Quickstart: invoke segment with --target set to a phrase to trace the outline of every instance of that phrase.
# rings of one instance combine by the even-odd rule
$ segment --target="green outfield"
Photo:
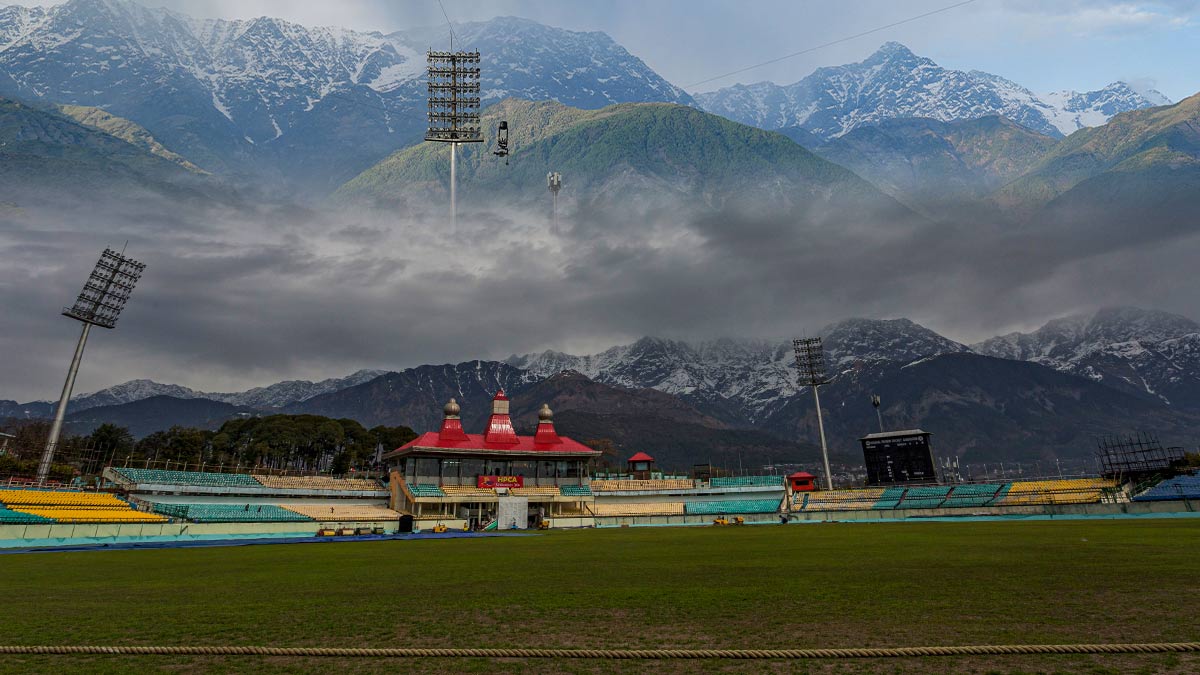
[[[794,525],[565,531],[510,537],[164,550],[79,552],[0,556],[3,597],[0,642],[11,644],[539,647],[664,648],[760,648],[1107,642],[1200,641],[1199,519],[1163,520]],[[541,662],[461,660],[359,660],[127,657],[0,657],[0,672],[443,672],[1112,672],[1198,672],[1200,660],[1191,655],[1143,657],[989,657],[840,662]]]

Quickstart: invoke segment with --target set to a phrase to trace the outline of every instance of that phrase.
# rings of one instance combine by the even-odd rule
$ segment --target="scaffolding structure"
[[[1138,432],[1131,436],[1105,435],[1098,440],[1098,455],[1104,477],[1121,478],[1156,473],[1168,470],[1185,459],[1184,449],[1180,447],[1163,447],[1156,434],[1149,432]]]

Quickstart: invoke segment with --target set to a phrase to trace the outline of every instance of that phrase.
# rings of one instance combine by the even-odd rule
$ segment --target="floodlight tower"
[[[832,490],[833,485],[819,396],[819,387],[829,382],[826,373],[825,359],[821,339],[820,337],[797,339],[793,340],[794,353],[799,373],[799,381],[801,386],[809,386],[813,391],[816,409],[819,433],[827,485],[827,489]]]
[[[871,395],[871,402],[876,412],[880,433],[884,433],[884,428],[881,413],[881,397],[877,395]]]
[[[428,78],[428,125],[425,141],[450,143],[450,188],[452,224],[456,225],[456,148],[459,143],[478,143],[483,141],[480,123],[480,55],[478,51],[453,51],[453,35],[451,41],[451,51],[444,52],[429,50],[427,54]]]
[[[93,325],[112,330],[146,265],[126,257],[121,253],[106,248],[86,282],[74,305],[63,310],[62,314],[81,322],[83,326],[70,366],[51,429],[37,473],[37,482],[42,483],[46,482],[61,432],[66,412],[90,329]]]
[[[557,172],[549,172],[547,175],[547,186],[552,195],[552,225],[554,233],[558,233],[557,208],[557,196],[562,187],[561,174]]]

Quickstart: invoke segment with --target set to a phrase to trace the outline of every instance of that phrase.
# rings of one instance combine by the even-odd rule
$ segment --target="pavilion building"
[[[468,434],[462,427],[459,404],[452,398],[444,407],[444,418],[438,432],[428,432],[382,457],[391,470],[392,507],[412,515],[422,529],[432,526],[429,521],[441,521],[452,527],[523,529],[549,519],[558,527],[590,515],[589,462],[601,453],[555,431],[552,410],[544,404],[539,412],[537,429],[533,436],[518,436],[511,420],[509,399],[501,389],[493,398],[491,414],[483,434]]]

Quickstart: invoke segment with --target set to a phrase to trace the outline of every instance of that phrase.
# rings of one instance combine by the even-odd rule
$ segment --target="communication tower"
[[[83,326],[68,372],[44,452],[37,473],[37,482],[44,483],[47,479],[63,425],[66,411],[89,333],[93,325],[108,329],[113,329],[146,265],[126,257],[121,253],[106,248],[86,282],[74,305],[63,310],[63,315],[81,322]]]

